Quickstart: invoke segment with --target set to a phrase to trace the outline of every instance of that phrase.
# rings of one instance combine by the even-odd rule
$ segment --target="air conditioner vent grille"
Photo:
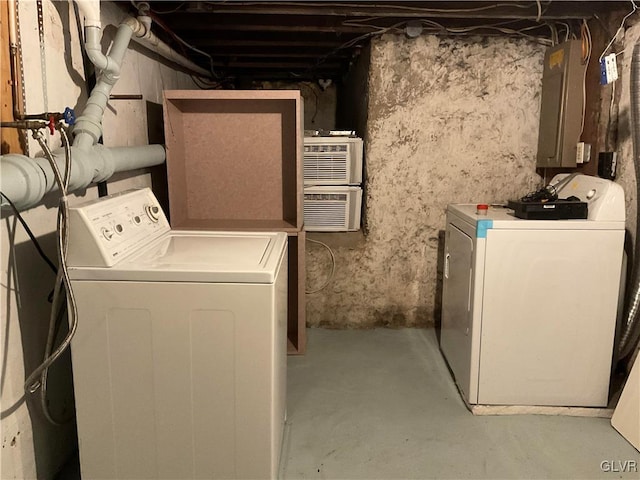
[[[360,227],[360,214],[362,198],[362,188],[353,186],[315,186],[304,189],[304,228],[308,231],[335,231],[357,231]]]
[[[305,194],[304,197],[305,201],[309,200],[310,201],[338,201],[347,202],[347,194],[324,193],[322,194]]]
[[[317,153],[324,153],[331,152],[329,153],[338,152],[347,152],[348,148],[347,144],[320,144],[316,145],[304,145],[304,153],[312,152]]]
[[[331,185],[357,185],[362,183],[363,158],[363,144],[361,139],[355,138],[338,139],[334,138],[305,137],[303,148],[303,172],[304,184],[312,186]]]
[[[339,195],[345,198],[342,202],[318,200],[313,200],[305,202],[304,207],[304,221],[306,225],[317,227],[327,227],[346,228],[346,218],[347,214],[346,210],[346,195]],[[316,195],[320,197],[325,195]],[[305,197],[312,195],[305,195]]]
[[[348,173],[347,157],[346,153],[339,154],[323,154],[304,154],[304,180],[339,180],[346,181]]]

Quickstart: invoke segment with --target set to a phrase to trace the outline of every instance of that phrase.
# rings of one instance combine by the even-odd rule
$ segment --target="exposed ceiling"
[[[432,1],[426,2],[388,1],[384,2],[206,1],[148,1],[155,23],[154,30],[195,62],[208,69],[212,68],[219,81],[232,83],[244,80],[314,80],[328,78],[336,79],[346,73],[354,59],[373,36],[388,33],[414,35],[420,32],[445,35],[508,35],[531,38],[535,41],[549,42],[551,38],[562,40],[569,34],[579,34],[581,19],[602,19],[614,12],[625,13],[631,10],[631,2],[605,1],[534,1],[522,2]],[[142,2],[131,2],[130,7],[133,15]],[[184,42],[176,41],[175,34]]]

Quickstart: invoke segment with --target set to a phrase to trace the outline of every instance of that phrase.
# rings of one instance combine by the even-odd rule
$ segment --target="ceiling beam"
[[[323,62],[320,64],[317,61],[299,62],[270,62],[248,61],[232,61],[228,62],[213,61],[213,67],[222,67],[231,69],[242,68],[273,70],[292,69],[312,69],[317,67],[320,65],[325,69],[337,69],[343,65],[338,62]]]
[[[223,51],[217,50],[209,50],[208,53],[213,57],[231,57],[254,58],[278,59],[299,58],[317,59],[318,57],[322,56],[322,52],[315,54],[311,52],[303,53],[293,53],[280,50],[278,51],[273,51],[265,53],[259,53],[254,51],[250,52]],[[348,52],[344,51],[332,53],[331,57],[334,58],[338,57],[343,59],[352,57]]]
[[[395,2],[358,3],[352,2],[271,2],[224,1],[188,2],[183,12],[231,14],[280,15],[330,16],[347,18],[368,17],[419,18],[450,18],[556,20],[579,19],[591,17],[594,12],[603,13],[615,8],[620,8],[626,3],[617,1],[611,2],[589,2],[589,8],[577,8],[576,2],[564,1],[547,1],[540,2],[541,13],[540,17],[537,2],[504,2],[500,3],[484,2],[406,2],[402,4]]]
[[[190,19],[192,20],[175,21],[171,24],[178,34],[182,29],[190,31],[206,31],[214,33],[226,31],[255,32],[286,32],[290,33],[299,32],[344,33],[369,33],[380,29],[380,27],[368,25],[357,26],[347,25],[305,25],[301,24],[295,25],[261,24],[235,23],[218,23],[212,21]]]
[[[217,38],[210,36],[196,36],[180,35],[184,40],[191,43],[206,47],[210,46],[215,47],[279,47],[292,48],[296,47],[313,48],[334,48],[339,46],[349,39],[323,40],[300,40],[293,38],[278,40],[265,40],[257,39],[237,40],[226,37],[222,38]]]

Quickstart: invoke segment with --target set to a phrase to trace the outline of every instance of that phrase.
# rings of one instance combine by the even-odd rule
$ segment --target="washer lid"
[[[110,268],[94,268],[84,267],[70,268],[70,276],[74,279],[92,279],[101,280],[230,283],[274,283],[286,246],[286,233],[269,233],[247,232],[237,233],[221,232],[172,231],[147,245]]]

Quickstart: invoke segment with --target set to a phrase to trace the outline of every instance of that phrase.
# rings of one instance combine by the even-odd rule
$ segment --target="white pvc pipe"
[[[74,129],[74,146],[87,150],[97,143],[102,134],[102,118],[108,102],[111,90],[119,78],[121,64],[134,31],[128,23],[122,23],[119,27],[108,56],[101,54],[99,39],[96,35],[101,31],[96,27],[89,27],[85,29],[87,53],[92,52],[89,57],[101,71],[96,85],[92,91],[84,110],[77,120]]]
[[[97,70],[102,70],[109,67],[109,61],[106,55],[102,51],[101,41],[102,35],[102,29],[98,26],[88,26],[84,28],[85,38],[85,50],[90,61],[95,66]],[[112,65],[111,68],[115,68]]]
[[[109,178],[115,173],[140,169],[162,164],[165,160],[165,151],[162,145],[151,145],[131,147],[108,148],[98,144],[87,150],[71,146],[72,166],[68,191],[70,192],[86,188],[93,183],[103,181]],[[0,155],[0,164],[2,171],[0,178],[0,190],[21,210],[34,206],[39,203],[46,194],[58,189],[53,172],[47,160],[41,157],[33,158],[18,154]],[[55,160],[60,170],[64,172],[65,156],[64,149],[53,152]]]
[[[16,0],[9,0],[8,4],[9,14],[8,22],[9,30],[9,39],[11,48],[17,48],[17,9]]]
[[[199,75],[209,78],[211,77],[211,73],[183,56],[177,52],[151,32],[151,30],[145,26],[146,23],[150,24],[150,21],[140,21],[148,17],[140,17],[137,19],[130,17],[124,21],[135,29],[132,39],[143,46],[157,53],[163,57]]]
[[[101,28],[100,5],[100,0],[76,0],[77,5],[81,16],[84,17],[84,27],[96,27]]]
[[[120,24],[108,55],[104,55],[101,50],[101,32],[100,27],[92,26],[85,28],[85,48],[89,58],[101,73],[82,114],[76,122],[74,130],[74,146],[86,150],[95,145],[102,135],[102,118],[112,89],[119,77],[121,64],[131,39],[135,40],[166,58],[184,67],[203,75],[208,76],[208,72],[185,58],[155,36],[144,23],[129,16]]]
[[[100,71],[99,79],[82,113],[78,118],[74,130],[75,137],[71,151],[72,163],[68,192],[88,187],[92,183],[106,180],[117,172],[139,169],[161,164],[165,161],[165,151],[162,145],[151,145],[136,147],[107,148],[95,142],[102,136],[102,117],[112,88],[118,79],[122,60],[132,38],[166,58],[200,75],[209,76],[209,72],[179,54],[155,36],[144,22],[128,17],[120,26],[108,55],[102,54],[99,0],[75,0],[85,20],[85,48],[90,59]],[[43,158],[32,158],[22,155],[11,154],[0,156],[0,189],[21,210],[38,204],[46,194],[58,188],[49,162]],[[65,161],[65,150],[53,152],[54,160],[63,172]]]
[[[46,193],[46,177],[42,169],[33,159],[19,154],[7,154],[0,157],[2,173],[0,177],[0,191],[11,200],[17,199],[18,203],[18,209],[37,204],[43,198]],[[4,197],[1,202],[4,206]]]
[[[144,146],[122,147],[107,148],[105,154],[109,156],[109,160],[113,169],[114,173],[149,167],[164,163],[166,156],[165,148],[161,145],[148,145]]]

